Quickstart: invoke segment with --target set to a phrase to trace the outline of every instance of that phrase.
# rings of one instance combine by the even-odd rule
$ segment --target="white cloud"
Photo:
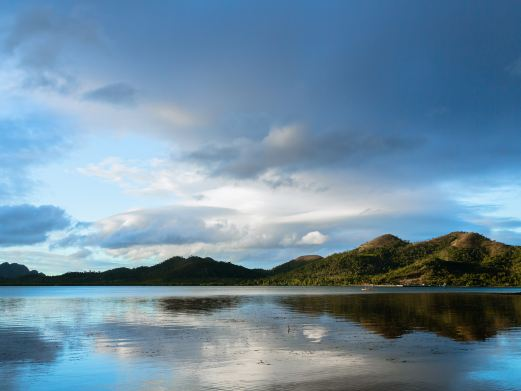
[[[191,165],[182,163],[176,164],[169,160],[163,159],[152,159],[144,162],[134,161],[126,161],[122,159],[114,157],[109,157],[98,163],[91,164],[78,168],[78,172],[84,175],[96,177],[118,185],[126,192],[137,195],[170,196],[176,195],[188,197],[186,190],[190,190],[192,185],[201,181],[205,178]]]
[[[303,236],[298,243],[298,244],[305,245],[319,245],[323,244],[327,241],[328,237],[320,232],[318,231],[312,231]]]
[[[282,149],[288,149],[293,148],[298,145],[302,143],[304,138],[306,137],[301,127],[297,125],[289,125],[282,127],[275,127],[271,129],[266,137],[264,138],[263,143],[267,146],[271,148]]]

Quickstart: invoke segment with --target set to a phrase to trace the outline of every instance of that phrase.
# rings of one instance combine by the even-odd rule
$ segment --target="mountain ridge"
[[[513,246],[494,241],[478,233],[458,231],[420,242],[409,242],[390,234],[384,234],[353,249],[323,257],[318,255],[304,255],[279,265],[269,270],[248,268],[228,262],[217,261],[211,258],[191,257],[187,258],[173,257],[155,265],[132,268],[118,268],[100,272],[71,272],[56,276],[46,276],[42,274],[30,274],[0,281],[4,285],[12,284],[29,285],[348,285],[365,284],[424,285],[492,286],[521,286],[521,246]]]
[[[35,270],[30,270],[27,266],[16,263],[12,263],[4,262],[0,264],[0,279],[5,278],[3,279],[8,279],[22,277],[26,275],[32,275],[39,273]]]
[[[299,285],[303,282],[307,285],[393,284],[402,285],[457,285],[488,286],[493,285],[504,286],[521,285],[521,246],[512,246],[497,242],[477,233],[457,231],[433,239],[411,243],[389,234],[383,235],[363,244],[355,249],[330,255],[322,260],[281,276],[272,277],[268,284],[284,284]]]

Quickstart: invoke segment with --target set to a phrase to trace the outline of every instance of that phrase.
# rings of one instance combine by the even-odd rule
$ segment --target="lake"
[[[517,289],[389,288],[371,288],[362,292],[360,287],[332,288],[315,287],[0,287],[0,390],[369,390],[521,390],[521,297],[513,294]]]

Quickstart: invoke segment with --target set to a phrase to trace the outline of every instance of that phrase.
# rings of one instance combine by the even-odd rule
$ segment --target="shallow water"
[[[240,389],[263,390],[521,390],[521,296],[509,294],[518,290],[486,289],[410,288],[376,288],[362,292],[359,287],[339,288],[171,287],[0,287],[0,390],[120,390],[236,390]]]

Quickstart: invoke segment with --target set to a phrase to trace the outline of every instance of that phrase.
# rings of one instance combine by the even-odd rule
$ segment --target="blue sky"
[[[251,2],[167,1],[163,2],[97,1],[0,2],[0,260],[20,262],[47,273],[151,264],[175,255],[202,255],[255,267],[268,267],[306,253],[327,254],[348,249],[387,231],[416,242],[455,230],[472,230],[511,244],[521,244],[521,23],[521,4],[513,1],[396,1],[275,1]]]

